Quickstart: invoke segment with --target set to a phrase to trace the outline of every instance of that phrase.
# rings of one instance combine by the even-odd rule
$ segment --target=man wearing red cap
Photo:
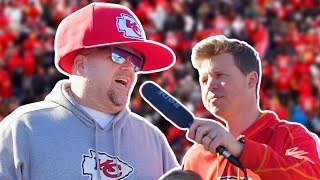
[[[55,39],[55,64],[58,70],[69,77],[69,79],[58,82],[50,94],[43,101],[23,106],[17,109],[0,123],[0,179],[38,180],[49,179],[105,180],[110,179],[156,179],[169,170],[179,165],[165,137],[161,131],[136,114],[132,113],[128,107],[128,101],[137,77],[137,73],[148,73],[164,70],[172,66],[175,61],[175,55],[171,49],[159,43],[147,40],[141,24],[135,15],[127,8],[120,5],[105,3],[92,3],[65,18],[58,27]]]

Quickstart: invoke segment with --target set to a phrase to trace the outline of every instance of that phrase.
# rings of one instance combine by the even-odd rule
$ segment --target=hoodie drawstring
[[[100,160],[98,150],[98,125],[96,121],[95,123],[95,152],[96,162],[97,172],[97,176],[98,180],[102,179],[101,178],[101,174],[100,170],[101,170],[100,164]]]
[[[114,129],[115,123],[116,122],[112,122],[112,128],[114,145],[115,151],[116,165],[116,170],[117,174],[119,174],[118,163],[118,157],[117,146],[116,142],[115,129],[114,131],[115,127]]]
[[[98,180],[101,180],[101,174],[100,169],[101,171],[100,162],[100,161],[98,149],[98,126],[99,126],[97,122],[95,122],[96,127],[95,128],[95,152],[96,162],[97,172],[97,176]],[[112,122],[112,126],[113,140],[115,153],[116,167],[117,168],[115,168],[118,175],[120,174],[119,170],[118,157],[118,153],[115,132],[115,122]]]
[[[220,179],[219,178],[219,158],[220,154],[218,153],[217,152],[217,157],[216,161],[217,165],[215,166],[217,167],[216,170],[216,180]]]

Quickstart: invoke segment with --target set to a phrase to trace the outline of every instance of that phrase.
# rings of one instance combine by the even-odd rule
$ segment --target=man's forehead
[[[231,54],[221,54],[214,56],[210,58],[205,58],[200,61],[202,62],[199,67],[199,72],[207,73],[213,71],[217,71],[222,70],[226,68],[225,65],[227,65],[227,67],[234,64],[233,57]]]
[[[208,70],[217,68],[218,65],[219,67],[219,62],[216,61],[215,57],[210,57],[212,58],[205,58],[201,60],[201,65],[200,63],[199,70],[202,71],[208,71]]]

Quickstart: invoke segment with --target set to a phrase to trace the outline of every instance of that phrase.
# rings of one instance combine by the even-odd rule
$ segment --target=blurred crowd
[[[141,75],[133,92],[130,106],[133,111],[145,117],[160,128],[165,134],[179,161],[191,144],[184,136],[185,132],[174,127],[149,106],[140,96],[139,89],[141,83],[147,80],[153,80],[186,105],[196,116],[206,118],[214,118],[202,105],[197,73],[193,68],[190,61],[191,49],[194,44],[211,35],[223,34],[230,38],[236,38],[248,42],[260,53],[263,69],[263,74],[260,93],[261,109],[267,109],[275,111],[281,119],[300,123],[320,136],[320,113],[319,109],[320,95],[320,0],[173,0],[124,0],[104,1],[99,2],[110,2],[122,4],[130,8],[140,19],[144,27],[148,39],[164,43],[173,49],[177,57],[177,62],[172,68],[164,72],[145,75]],[[0,121],[17,107],[24,104],[42,100],[51,90],[57,81],[66,77],[59,73],[54,66],[54,54],[53,43],[56,28],[62,19],[69,14],[91,2],[90,0],[0,0]]]

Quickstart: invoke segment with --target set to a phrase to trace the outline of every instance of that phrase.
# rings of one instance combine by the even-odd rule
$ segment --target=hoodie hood
[[[62,106],[67,109],[75,115],[80,120],[87,126],[91,128],[94,128],[96,124],[95,120],[86,112],[82,109],[78,103],[74,100],[71,94],[71,82],[68,80],[59,80],[61,81],[57,82],[55,86],[51,92],[46,96],[44,101],[47,101],[56,103]],[[120,129],[122,128],[127,118],[121,118],[127,116],[130,112],[129,108],[127,107],[123,109],[123,110],[116,114],[114,119],[113,119],[111,124],[115,124],[115,130]],[[111,126],[107,126],[103,129],[109,128],[112,126],[110,125]]]

